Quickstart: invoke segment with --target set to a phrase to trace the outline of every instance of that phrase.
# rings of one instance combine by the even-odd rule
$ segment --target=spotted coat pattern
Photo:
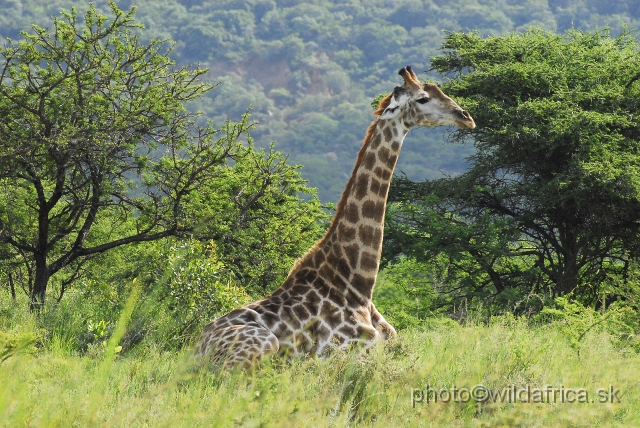
[[[369,128],[352,174],[337,208],[335,217],[325,236],[312,247],[306,255],[296,262],[284,283],[271,295],[219,318],[207,325],[201,335],[195,350],[196,357],[209,359],[216,365],[250,367],[261,359],[276,353],[293,356],[303,354],[323,355],[332,348],[347,349],[353,347],[368,349],[377,340],[384,340],[396,336],[396,331],[376,309],[372,301],[372,295],[381,256],[385,207],[390,183],[405,135],[412,126],[432,126],[452,124],[465,128],[476,127],[471,116],[432,84],[421,84],[409,66],[400,69],[404,84],[383,100],[375,114],[377,118]]]

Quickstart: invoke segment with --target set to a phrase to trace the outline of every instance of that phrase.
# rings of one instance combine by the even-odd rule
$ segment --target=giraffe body
[[[275,353],[294,356],[308,353],[322,355],[333,348],[346,349],[353,347],[369,348],[378,340],[384,340],[396,336],[396,331],[375,308],[372,297],[381,255],[385,208],[390,183],[405,135],[412,126],[433,126],[452,124],[465,128],[475,128],[472,117],[432,84],[421,84],[409,66],[399,70],[405,84],[383,100],[375,114],[377,118],[369,128],[352,174],[337,208],[335,217],[325,236],[312,247],[307,254],[297,261],[282,286],[268,297],[231,312],[207,325],[201,335],[196,350],[196,357],[209,357],[214,364],[249,367],[257,361]]]

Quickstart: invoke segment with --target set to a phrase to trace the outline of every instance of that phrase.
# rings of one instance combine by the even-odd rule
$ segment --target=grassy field
[[[116,346],[123,329],[117,330],[108,343],[79,354],[59,335],[52,336],[38,348],[29,345],[28,337],[38,334],[36,324],[27,317],[5,324],[0,370],[0,427],[119,427],[230,426],[263,427],[298,426],[336,427],[349,426],[640,426],[640,383],[638,376],[640,357],[633,346],[622,346],[619,337],[594,327],[576,341],[555,323],[537,325],[508,316],[481,322],[468,321],[462,325],[449,319],[431,320],[419,328],[401,330],[399,338],[364,355],[334,353],[325,359],[313,358],[290,361],[273,360],[251,372],[218,372],[191,365],[188,350],[167,352],[152,344],[142,344],[121,355]]]

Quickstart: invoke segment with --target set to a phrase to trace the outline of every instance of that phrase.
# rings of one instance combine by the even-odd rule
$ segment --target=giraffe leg
[[[394,327],[390,325],[374,306],[373,301],[370,307],[372,324],[375,329],[379,332],[383,340],[386,340],[397,337],[397,333]]]
[[[201,337],[196,356],[208,358],[211,363],[217,366],[249,368],[262,359],[277,352],[279,348],[279,342],[275,335],[265,328],[257,326],[233,325],[209,331],[207,337]]]

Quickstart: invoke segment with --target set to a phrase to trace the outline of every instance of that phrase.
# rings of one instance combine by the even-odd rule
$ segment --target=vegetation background
[[[414,189],[447,190],[464,178],[476,149],[470,144],[448,144],[458,138],[446,130],[419,129],[408,134],[398,168],[409,179],[399,180],[389,218],[395,219],[374,301],[400,332],[400,339],[363,356],[336,353],[325,360],[273,361],[251,373],[219,373],[192,367],[187,357],[194,337],[208,321],[277,287],[295,258],[323,233],[328,217],[320,206],[338,200],[371,117],[371,100],[398,84],[397,68],[410,63],[418,72],[439,64],[438,72],[419,76],[440,83],[472,113],[494,95],[465,87],[442,58],[469,54],[455,45],[457,30],[478,32],[471,38],[482,47],[483,37],[522,34],[531,26],[561,34],[570,29],[593,31],[610,26],[613,37],[640,26],[640,2],[633,0],[610,3],[590,0],[516,0],[299,1],[293,0],[121,1],[121,9],[137,6],[136,18],[146,29],[134,29],[143,44],[157,38],[176,41],[170,55],[179,66],[197,63],[208,70],[200,79],[216,87],[187,104],[188,112],[210,133],[236,129],[226,141],[233,156],[212,166],[207,186],[199,186],[184,206],[179,222],[191,221],[182,234],[100,252],[51,278],[47,304],[37,312],[28,311],[32,272],[29,256],[0,240],[0,426],[353,426],[357,425],[434,426],[637,426],[640,389],[634,375],[640,366],[640,331],[637,215],[623,242],[611,244],[621,257],[612,263],[594,267],[595,277],[580,277],[583,294],[558,293],[526,255],[512,263],[515,248],[506,246],[515,228],[480,209],[472,214],[446,211],[460,200],[419,199]],[[411,405],[412,388],[472,387],[478,383],[491,388],[585,388],[592,395],[598,388],[620,389],[619,401],[573,403],[480,402]],[[88,2],[0,0],[0,36],[17,40],[35,24],[49,29],[61,9],[77,8],[79,17],[90,7]],[[26,239],[35,236],[30,194],[5,177],[0,192],[0,231],[4,240],[12,227]],[[120,238],[138,227],[136,213],[123,215],[108,210],[93,230],[89,242]],[[625,151],[610,145],[611,154],[630,153],[623,163],[638,155],[633,115],[620,115]],[[444,247],[422,245],[438,233],[454,240]],[[521,73],[511,82],[516,89],[527,88],[534,74]],[[3,173],[12,169],[11,153],[1,153]],[[632,181],[628,200],[637,204],[638,180]],[[109,16],[109,6],[99,2],[94,9]],[[520,35],[494,38],[509,45]],[[495,284],[507,284],[498,300]],[[432,228],[417,229],[409,218]],[[488,276],[487,265],[503,279]],[[498,60],[494,69],[508,71]],[[477,195],[487,190],[472,186]],[[455,223],[462,217],[471,224]],[[636,44],[625,47],[637,53]]]
[[[447,31],[473,30],[484,36],[524,30],[532,26],[561,33],[570,28],[589,30],[610,26],[615,36],[625,24],[630,28],[640,27],[640,4],[633,0],[606,2],[594,0],[335,0],[202,0],[122,0],[118,4],[123,10],[137,5],[137,20],[146,26],[140,37],[148,42],[151,38],[172,39],[177,43],[172,57],[182,64],[198,64],[210,70],[205,81],[220,85],[191,106],[221,124],[228,116],[237,121],[252,105],[252,118],[259,123],[252,134],[258,146],[268,148],[271,141],[276,141],[276,149],[288,156],[289,163],[305,165],[302,174],[318,192],[321,202],[337,202],[353,166],[354,156],[371,120],[369,103],[378,94],[390,91],[398,82],[397,69],[409,63],[418,72],[430,69],[430,57],[437,55]],[[465,157],[473,153],[472,146],[446,145],[446,130],[417,130],[408,135],[397,168],[413,180],[436,178],[465,171]],[[18,39],[20,31],[29,29],[31,24],[51,26],[51,17],[75,4],[81,14],[88,8],[87,3],[64,0],[49,2],[34,0],[3,0],[1,4],[0,36]],[[442,80],[440,74],[420,74],[423,79]],[[109,9],[106,3],[96,2],[96,8],[104,13]]]

